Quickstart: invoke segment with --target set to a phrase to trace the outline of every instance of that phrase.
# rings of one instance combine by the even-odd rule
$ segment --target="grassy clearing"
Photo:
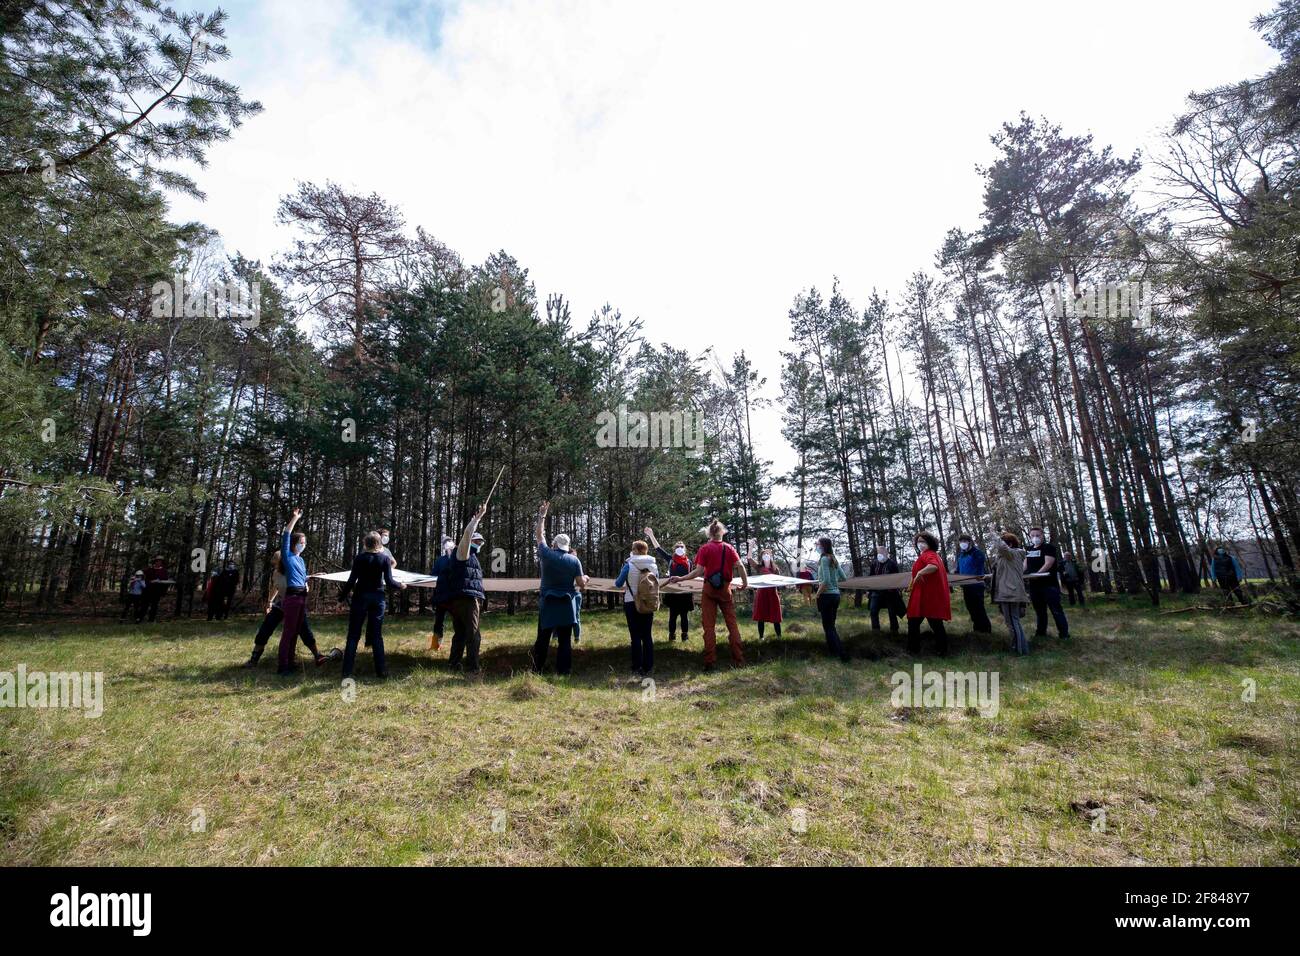
[[[1002,640],[972,640],[960,620],[950,659],[924,658],[927,668],[1000,672],[1000,711],[994,720],[960,710],[894,710],[889,677],[913,665],[899,643],[867,634],[865,612],[847,608],[840,618],[856,657],[850,666],[826,659],[814,615],[793,609],[783,640],[760,643],[746,621],[748,668],[700,672],[698,627],[687,647],[658,641],[655,698],[628,680],[622,613],[588,612],[571,679],[536,678],[525,671],[536,617],[493,612],[484,622],[484,678],[468,681],[423,648],[428,618],[389,621],[391,681],[379,685],[362,654],[354,702],[340,694],[337,667],[279,680],[269,659],[255,673],[240,669],[256,625],[250,618],[213,626],[198,620],[147,626],[37,620],[0,626],[0,669],[104,671],[107,707],[98,721],[67,711],[0,709],[0,864],[681,864],[1296,864],[1300,626],[1290,622],[1189,612],[1164,616],[1117,601],[1072,615],[1072,644],[1050,637],[1026,660],[1005,653]],[[323,646],[342,642],[342,618],[315,618]],[[1241,700],[1245,679],[1256,682],[1255,702]],[[1105,811],[1104,831],[1089,823],[1098,809]]]

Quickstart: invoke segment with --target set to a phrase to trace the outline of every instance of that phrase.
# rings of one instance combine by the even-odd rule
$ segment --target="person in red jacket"
[[[944,622],[951,619],[951,603],[946,568],[943,560],[938,553],[939,542],[935,536],[927,532],[920,532],[913,539],[918,554],[911,570],[912,579],[908,587],[908,653],[916,654],[920,652],[922,619],[927,620],[936,639],[939,655],[947,655],[948,643]]]

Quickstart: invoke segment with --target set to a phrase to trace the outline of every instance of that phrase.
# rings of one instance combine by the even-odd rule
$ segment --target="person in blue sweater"
[[[545,666],[552,634],[557,640],[556,675],[565,676],[571,674],[571,653],[573,633],[579,622],[580,610],[580,591],[585,588],[588,579],[579,560],[569,551],[570,539],[566,534],[556,534],[550,547],[545,543],[545,524],[550,502],[543,502],[538,511],[536,527],[537,551],[540,571],[538,632],[532,655],[533,670],[540,674]]]
[[[307,545],[305,534],[293,531],[302,514],[301,508],[295,508],[289,521],[281,533],[281,568],[285,576],[285,588],[281,603],[283,614],[283,628],[279,644],[277,675],[293,674],[297,640],[306,614],[306,600],[308,589],[306,564],[302,557]]]
[[[436,650],[441,647],[447,610],[445,601],[439,594],[439,582],[446,577],[450,566],[451,556],[455,549],[455,540],[444,536],[441,545],[441,554],[435,559],[430,573],[436,580],[432,600],[434,607],[434,624],[429,640],[429,650]]]
[[[982,582],[962,585],[964,603],[970,616],[974,632],[988,634],[992,633],[992,626],[985,607],[985,586]],[[958,539],[958,550],[955,573],[977,575],[982,578],[986,573],[986,555],[975,543],[970,534],[961,534]]]
[[[375,531],[366,535],[364,543],[365,549],[354,558],[349,577],[340,592],[340,602],[346,603],[351,595],[349,623],[341,677],[345,680],[351,677],[354,669],[356,653],[364,621],[367,642],[373,649],[376,677],[387,678],[386,657],[382,634],[382,628],[386,605],[385,587],[404,590],[406,585],[395,581],[392,575],[393,561],[384,550],[381,535]]]

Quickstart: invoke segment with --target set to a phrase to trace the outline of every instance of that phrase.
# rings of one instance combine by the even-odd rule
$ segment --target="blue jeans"
[[[1012,649],[1020,654],[1027,654],[1029,650],[1029,644],[1021,623],[1020,610],[1019,604],[1015,602],[999,602],[1003,617],[1012,637]]]
[[[817,605],[828,650],[843,661],[849,660],[849,656],[845,650],[839,637],[836,622],[841,597],[839,593],[826,592],[817,598]]]
[[[382,677],[387,675],[385,652],[382,635],[382,626],[386,608],[385,594],[382,590],[353,595],[341,677],[345,679],[351,677],[354,669],[357,646],[360,640],[363,622],[366,630],[367,642],[372,645],[376,675]]]
[[[1047,637],[1047,612],[1049,608],[1055,621],[1059,637],[1067,640],[1069,636],[1068,620],[1062,607],[1059,586],[1036,586],[1030,588],[1030,598],[1036,614],[1036,628],[1035,637]]]

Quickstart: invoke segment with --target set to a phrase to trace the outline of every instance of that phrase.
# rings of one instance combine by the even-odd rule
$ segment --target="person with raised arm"
[[[376,676],[382,679],[387,677],[386,657],[382,633],[382,628],[386,606],[386,587],[401,590],[406,589],[406,584],[396,582],[392,575],[393,561],[383,549],[381,534],[372,531],[365,536],[364,550],[355,556],[347,582],[342,587],[339,597],[340,603],[348,603],[351,594],[349,622],[341,678],[345,680],[352,677],[357,649],[364,622],[367,645],[372,647]]]
[[[540,675],[545,665],[552,635],[557,639],[556,674],[564,677],[571,673],[571,654],[573,633],[580,616],[580,591],[585,589],[588,579],[579,560],[570,552],[570,539],[567,534],[557,533],[548,548],[545,539],[545,524],[550,502],[545,500],[539,508],[536,523],[536,544],[540,571],[538,632],[532,655],[533,670]]]
[[[243,666],[250,669],[256,668],[271,636],[284,619],[282,603],[287,583],[281,559],[281,551],[275,551],[272,556],[272,589],[268,599],[265,616],[255,636],[254,647],[250,657]],[[304,643],[312,653],[318,666],[329,660],[341,659],[341,651],[335,647],[327,656],[319,652],[305,609],[300,623],[300,634]]]
[[[479,506],[465,527],[461,539],[448,564],[446,589],[441,588],[442,581],[438,581],[438,589],[442,592],[453,622],[453,637],[448,661],[453,668],[460,667],[463,656],[466,671],[477,674],[480,669],[479,655],[481,643],[479,627],[480,615],[480,602],[486,601],[482,570],[477,556],[484,540],[477,529],[488,508],[486,502]]]
[[[1025,550],[1016,535],[1007,531],[997,533],[990,525],[987,530],[986,551],[994,563],[993,580],[993,602],[999,607],[1011,637],[1011,650],[1022,655],[1029,653],[1029,642],[1023,630],[1022,619],[1025,605],[1031,600],[1024,579]]]
[[[739,568],[742,580],[740,590],[748,589],[748,573],[735,548],[723,540],[727,528],[715,517],[708,526],[709,541],[699,548],[695,557],[695,568],[678,579],[682,582],[696,578],[704,578],[701,606],[701,621],[703,632],[705,669],[712,669],[716,662],[716,621],[718,613],[722,613],[727,629],[732,660],[735,665],[743,666],[745,662],[732,590],[732,577],[735,568]]]
[[[694,607],[694,594],[689,591],[669,592],[663,593],[663,602],[668,610],[668,634],[670,642],[674,641],[676,628],[679,621],[682,642],[687,641],[689,616]],[[671,553],[661,547],[651,527],[647,526],[643,531],[656,556],[666,562],[669,581],[680,579],[689,573],[694,567],[684,542],[677,540]]]
[[[285,579],[281,608],[283,615],[283,628],[278,648],[277,675],[292,675],[299,631],[303,631],[303,639],[319,666],[323,659],[310,632],[304,630],[308,589],[307,567],[302,557],[307,543],[305,534],[293,531],[302,515],[301,508],[295,508],[281,535],[280,563]]]

